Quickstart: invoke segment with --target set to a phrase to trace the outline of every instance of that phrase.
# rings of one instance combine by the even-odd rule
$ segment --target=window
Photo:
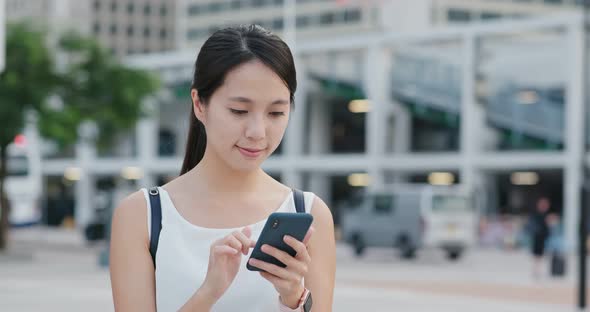
[[[94,34],[99,34],[101,29],[100,25],[101,26],[98,22],[95,22],[93,26],[93,30]]]
[[[146,4],[144,7],[144,15],[149,16],[151,13],[151,6],[150,4]]]
[[[449,21],[458,22],[463,22],[470,21],[471,19],[471,14],[469,11],[454,9],[450,9],[447,13],[447,17]]]
[[[333,24],[335,19],[335,13],[331,12],[327,13],[324,13],[320,15],[320,24],[323,25]]]
[[[114,0],[111,4],[111,11],[114,12],[117,10],[117,2],[115,1]]]
[[[208,30],[209,35],[210,34],[212,34],[221,28],[217,27],[219,26],[210,26]]]
[[[128,3],[127,8],[128,15],[129,14],[133,14],[135,9],[135,7],[133,3]]]
[[[165,28],[161,28],[163,29],[160,29],[160,37],[161,39],[165,39],[167,36],[167,30]]]
[[[550,101],[562,104],[565,102],[565,90],[562,88],[551,88],[546,91],[546,95],[545,95]]]
[[[187,32],[187,39],[193,39],[197,37],[197,34],[198,30],[196,29],[189,29]]]
[[[213,2],[209,4],[209,12],[214,13],[221,11],[222,8],[221,3],[217,2]]]
[[[344,14],[344,22],[355,22],[361,20],[361,9],[357,8],[355,9],[347,9]]]
[[[28,159],[27,156],[12,156],[7,163],[7,170],[6,174],[9,176],[27,176],[29,173]]]
[[[282,18],[277,18],[279,19],[274,19],[272,22],[272,26],[273,30],[279,30],[283,29],[284,25],[284,22]]]
[[[307,27],[310,23],[310,17],[306,15],[301,15],[303,16],[297,16],[296,19],[296,27]]]
[[[131,37],[132,36],[134,35],[134,27],[131,25],[130,24],[127,28],[127,36]]]
[[[189,7],[189,15],[193,16],[194,15],[198,15],[200,10],[200,6],[198,4],[194,4]]]
[[[374,206],[375,212],[380,213],[391,213],[392,209],[393,201],[393,196],[391,195],[375,195],[374,198]]]
[[[145,38],[149,38],[151,34],[151,32],[150,28],[146,26],[143,31],[143,34]]]
[[[436,213],[442,212],[445,213],[470,212],[475,210],[475,207],[468,197],[453,195],[437,195],[432,197],[432,211]]]
[[[486,20],[497,19],[502,17],[502,15],[498,13],[488,12],[485,12],[481,13],[481,18],[482,20]]]
[[[256,7],[261,7],[265,5],[265,0],[253,0],[252,3],[253,6]]]
[[[231,8],[234,9],[238,9],[242,7],[242,3],[241,0],[235,0],[231,2]]]
[[[118,25],[112,24],[110,26],[110,33],[113,35],[117,34],[118,29],[117,26]]]
[[[225,11],[229,11],[231,8],[231,3],[229,2],[221,2],[220,5],[220,10]]]
[[[167,7],[163,5],[162,5],[160,9],[160,16],[166,16],[167,14]]]
[[[100,10],[101,6],[101,4],[99,0],[95,0],[94,3],[94,8],[96,11]]]

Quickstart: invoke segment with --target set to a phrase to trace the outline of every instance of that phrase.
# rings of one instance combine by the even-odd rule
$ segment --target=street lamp
[[[6,8],[6,4],[5,0],[0,0],[0,73],[2,73],[5,67],[6,34],[6,17],[5,12]]]
[[[586,279],[587,271],[586,262],[587,250],[586,246],[587,228],[588,223],[587,220],[588,216],[586,207],[588,200],[589,181],[584,159],[586,158],[582,157],[581,169],[583,174],[580,211],[579,246],[579,265],[578,288],[579,292],[578,297],[578,308],[581,311],[586,309]],[[587,100],[589,96],[588,91],[587,84],[590,80],[588,68],[588,42],[590,10],[590,0],[583,0],[583,61],[582,61],[584,97],[582,102],[583,104],[583,113],[587,114]],[[586,151],[587,133],[587,129],[584,127],[582,136],[583,138],[583,152],[584,156]]]

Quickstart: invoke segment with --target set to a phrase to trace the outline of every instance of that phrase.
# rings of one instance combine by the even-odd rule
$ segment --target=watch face
[[[310,292],[303,306],[303,308],[304,312],[309,312],[311,311],[312,303],[312,297]]]

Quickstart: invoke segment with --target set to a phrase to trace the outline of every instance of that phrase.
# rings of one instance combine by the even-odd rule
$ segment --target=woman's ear
[[[193,109],[195,116],[200,122],[204,124],[205,116],[204,106],[199,97],[198,92],[196,89],[191,89],[191,97],[192,101]]]

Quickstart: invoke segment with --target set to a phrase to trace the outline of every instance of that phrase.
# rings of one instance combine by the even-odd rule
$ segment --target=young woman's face
[[[284,82],[269,68],[259,61],[252,61],[240,65],[226,74],[224,82],[212,95],[207,106],[195,105],[195,112],[198,119],[202,121],[205,127],[207,135],[207,147],[231,167],[238,170],[252,170],[258,168],[261,164],[278,146],[281,141],[288,124],[290,109],[290,92]],[[197,103],[196,98],[196,91],[193,90],[193,103]]]

